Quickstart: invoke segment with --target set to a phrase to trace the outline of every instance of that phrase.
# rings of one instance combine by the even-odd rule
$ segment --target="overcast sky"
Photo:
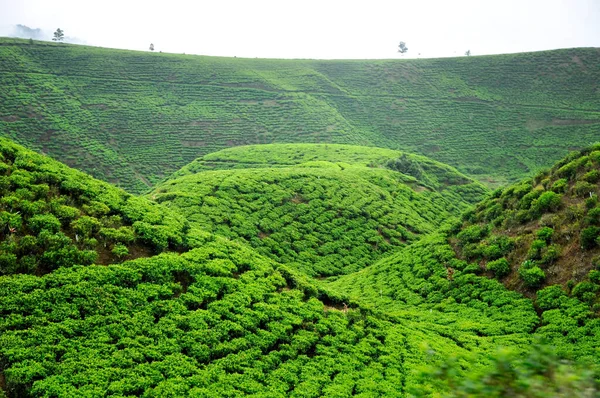
[[[0,0],[0,36],[10,36],[16,23],[42,29],[49,37],[56,28],[63,28],[66,36],[77,38],[89,45],[144,50],[153,42],[157,51],[245,57],[298,58],[398,58],[397,47],[400,40],[405,41],[409,50],[406,57],[431,57],[461,55],[468,49],[475,55],[529,51],[573,47],[600,47],[600,0],[417,0],[413,1],[391,0],[340,1],[336,0],[233,0],[193,1],[171,0],[154,1],[104,0]]]

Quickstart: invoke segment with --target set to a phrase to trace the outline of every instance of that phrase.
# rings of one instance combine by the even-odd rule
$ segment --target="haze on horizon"
[[[96,46],[140,50],[147,50],[151,42],[157,51],[222,56],[274,58],[359,59],[386,58],[400,58],[397,48],[400,41],[405,41],[409,50],[405,58],[461,56],[468,50],[474,55],[509,53],[576,47],[600,47],[600,0],[526,0],[486,1],[467,0],[374,1],[364,2],[332,0],[328,1],[302,0],[283,1],[262,0],[250,1],[230,0],[193,2],[177,0],[167,2],[151,1],[90,1],[64,0],[57,2],[38,0],[0,0],[0,36],[12,36],[17,23],[34,29],[40,28],[49,39],[58,26],[64,30],[66,36],[78,42]]]

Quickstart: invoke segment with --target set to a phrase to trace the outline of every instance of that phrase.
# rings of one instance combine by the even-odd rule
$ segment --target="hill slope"
[[[539,318],[531,332],[533,336],[543,338],[564,354],[599,366],[600,334],[600,208],[597,195],[600,191],[600,146],[596,145],[580,152],[573,153],[548,170],[503,190],[499,190],[464,215],[462,221],[449,230],[431,235],[377,262],[371,267],[328,283],[327,287],[379,308],[392,315],[410,312],[416,307],[442,312],[450,323],[459,323],[464,319],[456,309],[457,302],[484,311],[492,325],[510,325],[511,319],[504,319],[503,306],[513,306],[517,301],[516,296],[510,297],[499,284],[533,299]],[[484,325],[473,322],[472,327],[486,334]],[[480,301],[500,306],[499,311],[492,310]],[[488,286],[485,292],[480,291],[478,285]],[[489,294],[490,289],[498,289],[497,293]],[[444,318],[436,314],[437,322]]]
[[[42,151],[95,176],[116,183],[132,192],[141,192],[199,156],[230,146],[279,142],[324,142],[379,146],[420,153],[453,166],[492,185],[517,179],[559,159],[570,149],[587,146],[600,137],[600,51],[596,49],[575,49],[522,54],[445,59],[360,61],[273,60],[225,58],[146,53],[8,39],[0,39],[0,134]]]
[[[78,264],[78,259],[65,263],[52,262],[56,266],[35,273],[44,275],[0,274],[0,397],[105,397],[105,396],[192,397],[239,396],[239,395],[282,397],[350,396],[405,396],[408,389],[425,393],[440,389],[422,383],[417,376],[419,366],[435,363],[452,354],[474,355],[478,360],[462,364],[459,375],[485,366],[498,343],[525,346],[531,341],[528,334],[537,318],[530,301],[507,291],[499,283],[478,277],[476,284],[482,295],[507,297],[511,304],[496,300],[483,310],[467,303],[457,304],[458,314],[439,319],[425,314],[415,301],[415,308],[402,314],[386,315],[353,302],[343,294],[333,294],[308,282],[304,276],[258,254],[248,246],[187,227],[179,214],[136,197],[5,140],[0,141],[2,155],[2,206],[18,206],[20,212],[35,206],[36,214],[17,213],[16,207],[3,209],[2,258],[6,258],[7,245],[16,242],[18,247],[28,236],[36,243],[56,234],[76,248],[81,243],[72,233],[85,220],[96,218],[98,244],[90,248],[102,251],[104,239],[125,228],[134,242],[127,241],[129,248],[147,248],[137,259],[109,265]],[[106,236],[106,218],[121,216],[124,225]],[[495,325],[489,313],[501,313],[508,322]],[[53,247],[39,247],[40,259],[55,251]],[[437,352],[428,356],[424,343]],[[151,255],[161,249],[172,252]],[[411,183],[416,184],[415,178],[404,176]],[[39,236],[28,235],[39,230]],[[70,223],[62,222],[70,215]],[[22,215],[22,223],[15,222]]]
[[[27,273],[43,274],[61,267],[68,267],[77,264],[108,264],[138,257],[148,257],[166,250],[184,251],[195,238],[190,232],[189,223],[181,216],[145,199],[134,196],[105,182],[97,180],[81,172],[69,168],[58,162],[17,145],[0,137],[0,274]]]
[[[482,197],[486,191],[484,187],[447,166],[425,158],[384,149],[337,145],[289,144],[240,147],[204,156],[177,173],[176,177],[158,185],[149,197],[182,213],[191,224],[223,236],[248,242],[260,252],[282,263],[293,264],[311,276],[330,276],[359,270],[384,254],[423,234],[432,231]]]

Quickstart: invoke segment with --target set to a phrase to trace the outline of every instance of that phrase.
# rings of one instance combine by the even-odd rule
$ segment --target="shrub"
[[[506,259],[504,258],[500,258],[500,259],[493,261],[487,263],[487,269],[493,272],[494,274],[497,278],[501,278],[509,274],[510,272],[510,265]]]
[[[135,239],[135,234],[133,228],[124,226],[117,229],[113,228],[101,228],[99,232],[102,237],[109,241],[115,242],[126,243],[132,243]]]
[[[590,195],[590,193],[593,194],[596,192],[596,185],[590,183],[585,181],[579,181],[573,186],[573,191],[577,196],[582,197],[586,197]]]
[[[129,254],[128,248],[124,245],[120,243],[116,243],[118,244],[115,244],[111,252],[117,257],[121,259],[122,258],[123,258]]]
[[[568,182],[566,179],[562,178],[554,182],[552,186],[551,191],[555,192],[556,193],[564,193],[567,191],[568,187]]]
[[[600,222],[600,207],[596,207],[588,211],[587,218],[586,220],[588,224],[599,224]]]
[[[83,216],[78,219],[72,222],[71,226],[76,233],[80,234],[85,237],[89,237],[94,233],[99,231],[102,225],[96,218],[87,216]]]
[[[588,275],[589,278],[591,282],[598,284],[600,284],[600,271],[598,270],[591,270]]]
[[[519,275],[527,287],[532,288],[537,288],[542,284],[545,279],[545,275],[544,271],[537,266],[531,261],[527,261],[522,264],[519,270]]]
[[[599,170],[591,170],[582,177],[582,180],[586,181],[590,183],[597,183],[600,179],[600,172],[597,171]]]
[[[554,232],[555,231],[551,228],[547,227],[543,227],[536,232],[536,236],[541,240],[548,242],[550,241]]]
[[[64,205],[60,205],[55,208],[53,212],[63,223],[67,224],[75,219],[80,216],[80,211],[76,208],[69,206]]]
[[[577,284],[572,290],[571,294],[575,297],[584,302],[591,304],[595,298],[596,293],[600,288],[599,286],[591,282],[584,281]]]
[[[546,248],[546,242],[543,240],[534,240],[532,243],[527,255],[528,258],[533,260],[540,259],[541,257],[541,253],[544,248]]]
[[[551,191],[547,191],[540,195],[532,204],[532,208],[539,214],[546,212],[551,212],[555,211],[559,209],[561,204],[561,195]]]
[[[560,304],[561,298],[567,297],[565,293],[560,285],[552,285],[538,291],[537,294],[537,298],[536,302],[540,309],[545,311],[557,308],[561,305]]]
[[[583,249],[590,249],[594,248],[597,244],[596,240],[600,233],[600,227],[592,226],[582,230],[580,234],[580,244]]]
[[[168,247],[168,235],[165,229],[160,226],[155,226],[141,221],[137,221],[132,225],[135,231],[142,241],[146,242],[148,244],[152,245],[157,252],[161,252]]]
[[[0,253],[0,274],[11,274],[15,272],[17,267],[17,258],[15,254],[9,253]]]
[[[488,229],[484,227],[477,225],[472,225],[462,230],[457,236],[460,245],[463,246],[468,243],[475,243],[481,241],[488,233]]]
[[[50,214],[39,214],[30,218],[28,222],[28,227],[37,234],[43,230],[47,230],[53,233],[57,233],[61,227],[61,223],[54,215]]]
[[[110,212],[110,208],[105,204],[97,201],[91,201],[90,204],[81,206],[83,209],[88,215],[99,218],[106,215]]]
[[[559,245],[555,244],[548,246],[542,253],[542,257],[541,262],[544,264],[551,264],[555,261],[560,257],[561,249]]]

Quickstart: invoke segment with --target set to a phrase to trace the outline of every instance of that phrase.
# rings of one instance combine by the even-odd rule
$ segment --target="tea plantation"
[[[600,49],[570,49],[523,54],[437,59],[342,61],[241,59],[138,52],[0,38],[0,398],[197,397],[600,397]]]
[[[492,187],[519,179],[553,163],[572,149],[590,145],[600,137],[600,51],[596,49],[572,49],[520,54],[438,59],[342,61],[242,59],[138,52],[0,38],[0,134],[135,193],[143,192],[199,156],[233,146],[270,143],[340,143],[384,147],[422,154],[451,165]]]
[[[281,263],[292,265],[311,276],[330,276],[359,270],[383,255],[435,229],[483,197],[485,188],[449,167],[425,158],[383,149],[337,145],[300,144],[240,147],[211,154],[197,160],[176,174],[183,175],[160,184],[148,197],[182,213],[192,225],[226,237],[248,243],[261,253]],[[214,170],[219,167],[232,168],[228,170]],[[193,173],[204,168],[212,170]]]

